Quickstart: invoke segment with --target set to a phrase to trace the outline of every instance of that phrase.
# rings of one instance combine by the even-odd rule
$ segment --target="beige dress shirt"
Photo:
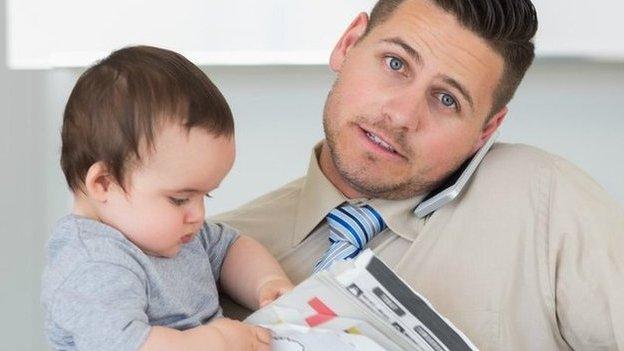
[[[292,280],[297,284],[311,274],[314,265],[329,246],[327,225],[324,218],[329,211],[345,201],[368,203],[380,212],[388,227],[369,242],[368,247],[414,289],[429,299],[436,309],[456,325],[482,350],[624,350],[624,209],[607,195],[605,191],[583,172],[563,159],[528,146],[498,143],[487,155],[460,197],[422,220],[411,212],[423,197],[400,201],[376,199],[348,199],[332,185],[318,167],[318,146],[312,155],[307,175],[230,212],[219,215],[212,220],[225,222],[260,241],[276,256]],[[225,304],[226,315],[232,306]]]

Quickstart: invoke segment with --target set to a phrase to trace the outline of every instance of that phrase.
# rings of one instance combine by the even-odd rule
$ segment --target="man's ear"
[[[477,144],[474,150],[475,152],[481,148],[485,143],[500,126],[504,120],[507,114],[508,110],[507,105],[489,119],[483,128]]]
[[[110,173],[108,168],[104,162],[99,161],[93,164],[88,170],[85,179],[84,189],[87,196],[95,201],[106,202],[111,186],[114,185],[114,181]]]
[[[330,56],[329,66],[334,72],[339,72],[348,52],[358,41],[365,33],[369,21],[368,16],[365,12],[361,12],[351,23],[341,37],[335,46]]]

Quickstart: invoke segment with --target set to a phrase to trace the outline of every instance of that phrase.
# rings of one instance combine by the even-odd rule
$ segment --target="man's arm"
[[[585,174],[566,162],[557,162],[557,174],[553,179],[550,191],[550,203],[549,238],[551,275],[555,285],[556,310],[560,333],[571,347],[576,350],[602,349],[607,350],[624,350],[624,344],[624,240],[624,210],[599,186]]]

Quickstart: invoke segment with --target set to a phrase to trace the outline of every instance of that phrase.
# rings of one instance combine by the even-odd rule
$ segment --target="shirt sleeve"
[[[52,321],[74,339],[72,341],[77,350],[137,350],[145,341],[149,333],[150,327],[145,311],[147,304],[146,286],[140,277],[130,269],[116,264],[105,262],[88,262],[72,273],[56,291],[50,312]]]
[[[219,223],[213,223],[205,222],[200,234],[201,239],[210,261],[212,271],[215,281],[219,281],[220,274],[224,259],[231,244],[238,238],[239,234],[237,230],[225,224]]]
[[[583,172],[566,163],[558,163],[558,172],[551,183],[550,206],[550,258],[555,291],[556,311],[561,335],[574,350],[624,350],[624,210],[598,185]]]

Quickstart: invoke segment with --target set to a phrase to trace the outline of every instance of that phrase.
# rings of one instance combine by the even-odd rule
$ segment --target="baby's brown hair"
[[[144,148],[151,149],[154,144],[155,133],[164,123],[175,122],[189,129],[199,126],[215,136],[234,136],[234,124],[231,111],[225,99],[218,89],[200,69],[181,55],[169,50],[147,46],[136,46],[124,48],[114,52],[85,71],[78,80],[71,93],[64,112],[62,133],[61,166],[69,186],[75,192],[82,189],[88,169],[96,162],[104,162],[115,181],[123,187],[126,173],[132,161],[141,161],[140,149]]]

